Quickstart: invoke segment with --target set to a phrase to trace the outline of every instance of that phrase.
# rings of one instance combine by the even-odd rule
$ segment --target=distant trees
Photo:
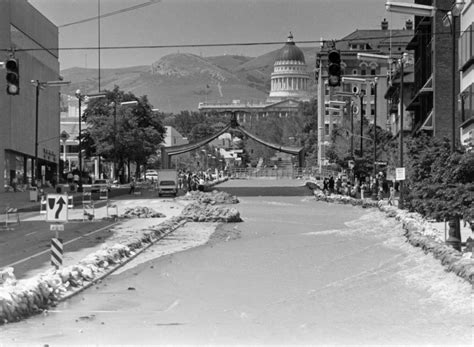
[[[108,161],[116,163],[116,177],[118,172],[122,172],[121,182],[123,180],[124,165],[130,166],[131,161],[136,163],[136,175],[139,176],[140,165],[145,165],[150,157],[156,153],[164,139],[165,129],[160,118],[155,115],[146,96],[137,97],[132,93],[125,93],[116,86],[112,91],[105,91],[106,95],[104,98],[91,99],[83,115],[83,120],[88,124],[83,133],[83,147],[86,152],[86,156],[100,156]],[[136,105],[121,106],[121,102],[136,101]]]

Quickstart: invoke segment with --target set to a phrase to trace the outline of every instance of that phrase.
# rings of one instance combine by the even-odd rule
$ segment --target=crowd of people
[[[396,183],[386,179],[381,172],[374,177],[368,177],[364,180],[355,179],[353,184],[347,178],[339,176],[336,179],[332,176],[324,178],[323,183],[323,190],[326,195],[335,194],[339,194],[361,199],[375,197],[378,201],[387,197],[392,205],[398,186]]]
[[[209,170],[195,172],[183,170],[178,170],[178,189],[182,190],[186,192],[191,191],[204,191],[207,184],[211,181],[224,177],[224,173],[222,170],[213,172]]]

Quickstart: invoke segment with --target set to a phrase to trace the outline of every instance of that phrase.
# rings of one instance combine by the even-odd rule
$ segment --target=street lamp
[[[353,107],[354,105],[352,99],[354,97],[358,97],[358,94],[354,93],[344,92],[336,92],[334,95],[336,96],[349,97],[349,109],[351,124],[351,131],[350,129],[351,135],[351,160],[355,159],[354,158],[354,126],[353,111]]]
[[[107,96],[105,93],[100,93],[83,95],[79,89],[75,91],[75,95],[78,100],[78,116],[79,120],[78,125],[78,150],[79,172],[79,185],[78,192],[82,192],[82,128],[81,130],[82,122],[82,118],[81,105],[83,101],[94,98],[99,98]]]
[[[111,104],[113,108],[114,125],[113,126],[114,131],[113,148],[113,177],[114,181],[117,177],[116,168],[116,158],[117,150],[116,152],[117,122],[117,104],[114,100]],[[120,106],[133,105],[137,105],[139,101],[133,100],[135,101],[120,102],[119,105]]]
[[[360,113],[361,117],[360,134],[361,138],[360,143],[360,155],[362,158],[363,154],[363,117],[364,119],[363,112],[363,98],[365,94],[363,90],[359,90],[356,94],[359,98],[360,104]],[[342,79],[343,83],[346,82],[354,82],[362,84],[367,83],[366,79],[358,78],[347,77],[343,77]]]
[[[404,165],[403,158],[403,149],[404,114],[404,100],[403,96],[404,82],[404,65],[408,59],[408,54],[404,52],[401,58],[396,59],[386,55],[371,54],[363,53],[358,53],[357,56],[359,60],[376,61],[388,61],[390,65],[397,63],[399,67],[400,75],[400,84],[399,101],[400,105],[399,128],[399,163],[401,169]],[[403,180],[400,180],[399,199],[399,203],[398,205],[400,209],[403,209]]]
[[[33,167],[32,184],[36,186],[36,181],[40,174],[38,155],[38,136],[39,114],[39,93],[40,89],[44,89],[48,87],[59,87],[63,85],[67,85],[71,83],[70,81],[63,81],[59,80],[51,81],[47,81],[31,80],[31,84],[35,86],[36,90],[35,115],[35,159]]]

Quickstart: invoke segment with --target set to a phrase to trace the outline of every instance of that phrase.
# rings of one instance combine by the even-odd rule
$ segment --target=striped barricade
[[[68,207],[69,209],[73,209],[74,208],[73,199],[73,195],[68,195]]]
[[[51,265],[52,265],[58,269],[62,265],[63,255],[63,244],[62,239],[58,238],[52,238],[51,243]]]

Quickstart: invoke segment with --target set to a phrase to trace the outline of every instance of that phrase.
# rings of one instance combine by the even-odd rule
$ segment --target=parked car
[[[111,186],[110,182],[106,179],[96,179],[92,185],[91,188],[91,192],[98,192],[102,189],[106,189],[109,191],[111,190]]]

